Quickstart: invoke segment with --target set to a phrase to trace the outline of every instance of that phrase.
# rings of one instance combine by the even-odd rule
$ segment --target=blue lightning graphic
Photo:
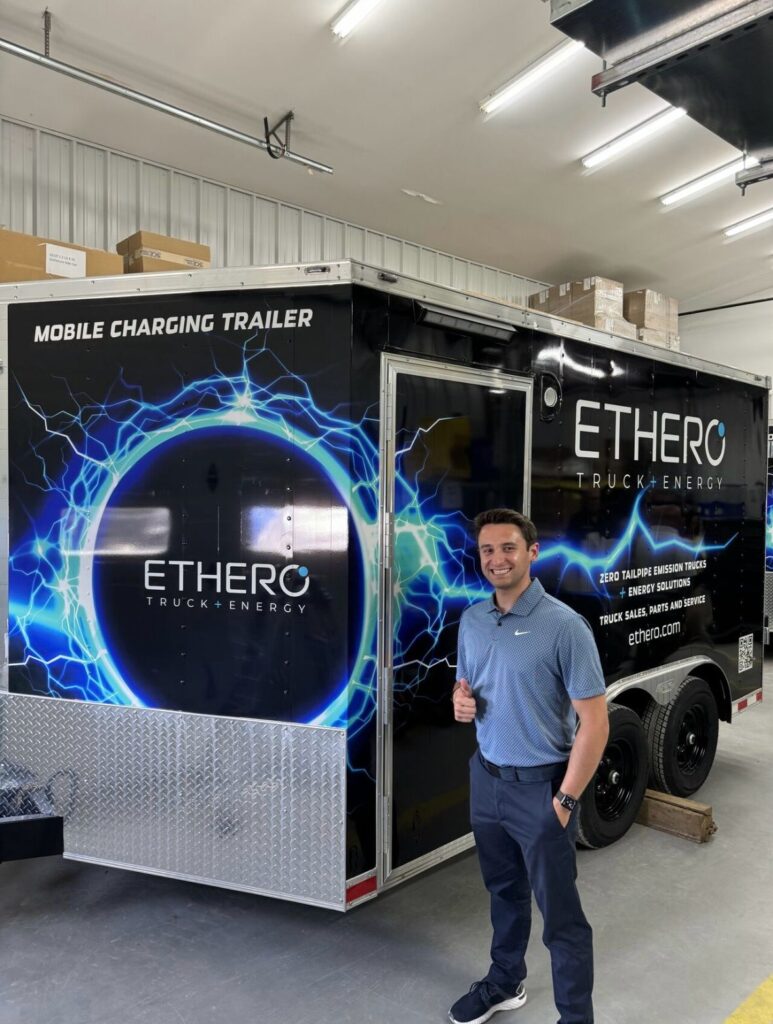
[[[335,696],[309,724],[347,726],[354,735],[375,712],[377,568],[378,453],[366,420],[356,423],[318,407],[306,382],[288,371],[264,345],[251,350],[246,342],[241,373],[227,375],[217,370],[205,379],[182,383],[177,393],[162,403],[145,402],[140,388],[120,379],[112,395],[102,404],[70,393],[76,412],[47,413],[31,402],[19,386],[25,405],[41,420],[45,438],[34,448],[40,467],[40,483],[33,484],[46,495],[45,505],[34,526],[34,533],[15,545],[10,561],[10,637],[20,639],[24,652],[23,665],[36,664],[46,670],[47,693],[106,703],[141,706],[143,702],[112,660],[93,600],[93,558],[103,514],[118,483],[129,470],[160,446],[199,429],[233,427],[252,429],[300,447],[318,463],[348,508],[362,558],[364,595],[359,644],[350,677],[342,681]],[[58,444],[56,464],[48,466],[46,440],[64,441],[71,454],[63,466]],[[269,360],[278,366],[269,384],[256,382],[255,368]]]
[[[553,562],[557,563],[559,571],[559,589],[570,570],[576,569],[595,593],[608,599],[612,598],[605,584],[599,583],[600,577],[626,564],[650,565],[652,556],[684,557],[696,559],[702,554],[723,551],[733,543],[738,534],[734,534],[722,544],[691,543],[679,537],[670,537],[664,540],[659,540],[643,518],[641,512],[641,503],[649,487],[637,494],[626,529],[608,552],[592,555],[564,542],[548,544],[542,547],[535,567],[538,573],[547,569]],[[645,547],[644,558],[637,546],[643,543]]]
[[[142,701],[111,656],[93,599],[93,555],[103,514],[119,481],[156,448],[200,429],[234,427],[251,429],[297,446],[316,461],[346,505],[361,554],[363,598],[357,648],[350,674],[308,724],[346,727],[353,737],[371,721],[376,711],[378,582],[378,525],[380,466],[375,419],[351,420],[339,410],[320,409],[306,380],[288,370],[270,350],[250,339],[244,344],[241,371],[227,374],[216,368],[204,380],[182,381],[176,393],[161,403],[146,402],[141,388],[120,378],[103,403],[70,392],[74,411],[46,412],[20,392],[29,410],[40,419],[45,434],[34,450],[40,469],[36,486],[46,498],[31,535],[15,543],[10,562],[10,635],[24,651],[23,665],[35,664],[45,672],[48,693],[104,703],[142,705]],[[460,512],[437,511],[440,480],[428,487],[421,478],[430,452],[425,442],[435,424],[412,433],[396,455],[392,615],[396,699],[414,693],[434,667],[452,668],[453,653],[443,652],[443,633],[456,626],[465,607],[490,595],[470,540],[470,521]],[[719,544],[690,543],[680,538],[660,539],[641,517],[642,491],[636,499],[626,527],[607,552],[591,554],[565,542],[545,543],[536,566],[538,574],[558,570],[558,595],[570,570],[578,570],[598,597],[612,599],[598,576],[625,563],[643,564],[640,544],[648,558],[679,554],[693,557],[727,548],[735,538]],[[425,463],[409,474],[401,463],[404,455],[418,452],[425,444]],[[54,439],[56,456],[46,447]],[[259,370],[269,383],[258,382]]]

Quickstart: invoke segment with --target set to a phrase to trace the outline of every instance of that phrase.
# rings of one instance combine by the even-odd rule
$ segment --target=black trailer
[[[594,630],[606,675],[612,725],[609,746],[581,805],[581,840],[590,847],[606,846],[627,832],[648,783],[684,796],[697,791],[713,762],[719,722],[761,698],[768,380],[527,310],[347,261],[322,265],[181,273],[18,285],[0,288],[0,336],[8,348],[9,490],[8,691],[0,696],[0,747],[7,814],[38,812],[63,818],[65,856],[344,909],[470,846],[466,777],[474,730],[453,723],[451,703],[457,624],[464,607],[487,594],[468,529],[477,511],[497,505],[524,509],[538,525],[542,547],[535,571],[548,590],[583,613]]]

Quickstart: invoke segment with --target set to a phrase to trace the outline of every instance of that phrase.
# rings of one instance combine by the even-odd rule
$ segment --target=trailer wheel
[[[580,805],[578,845],[592,849],[608,846],[620,839],[634,822],[643,798],[647,783],[648,759],[646,735],[640,718],[630,709],[610,703],[608,708],[610,729],[609,738],[596,774],[583,795]]]
[[[695,793],[705,781],[713,764],[718,740],[719,718],[716,700],[709,685],[702,679],[689,676],[682,681],[669,704],[661,705],[653,702],[644,714],[644,725],[647,735],[650,754],[650,783],[652,787],[677,796],[688,797]]]

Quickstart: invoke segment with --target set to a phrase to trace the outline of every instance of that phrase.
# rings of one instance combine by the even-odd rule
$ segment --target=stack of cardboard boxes
[[[558,285],[529,297],[529,305],[536,310],[549,313],[627,338],[636,338],[636,327],[624,319],[623,308],[623,283],[597,276]]]
[[[626,318],[637,326],[639,340],[658,345],[674,350],[679,349],[678,320],[678,304],[677,300],[649,288],[625,293],[624,298],[624,311]]]
[[[528,299],[529,306],[535,310],[575,321],[622,337],[641,340],[673,349],[678,349],[678,306],[676,300],[648,289],[625,293],[622,282],[595,276],[560,284],[533,294]]]
[[[211,267],[209,246],[144,231],[139,231],[118,243],[116,253],[12,231],[0,229],[0,283],[63,278],[90,278],[99,276],[156,271],[176,271]]]

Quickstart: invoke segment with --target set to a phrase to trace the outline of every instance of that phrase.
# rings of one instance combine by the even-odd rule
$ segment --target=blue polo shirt
[[[534,579],[509,612],[501,613],[492,598],[467,607],[460,621],[456,679],[467,678],[477,703],[476,728],[479,747],[484,757],[495,764],[522,767],[554,763],[568,759],[574,739],[578,719],[570,701],[605,694],[605,683],[594,638],[587,621],[564,603],[547,594],[539,580]]]

